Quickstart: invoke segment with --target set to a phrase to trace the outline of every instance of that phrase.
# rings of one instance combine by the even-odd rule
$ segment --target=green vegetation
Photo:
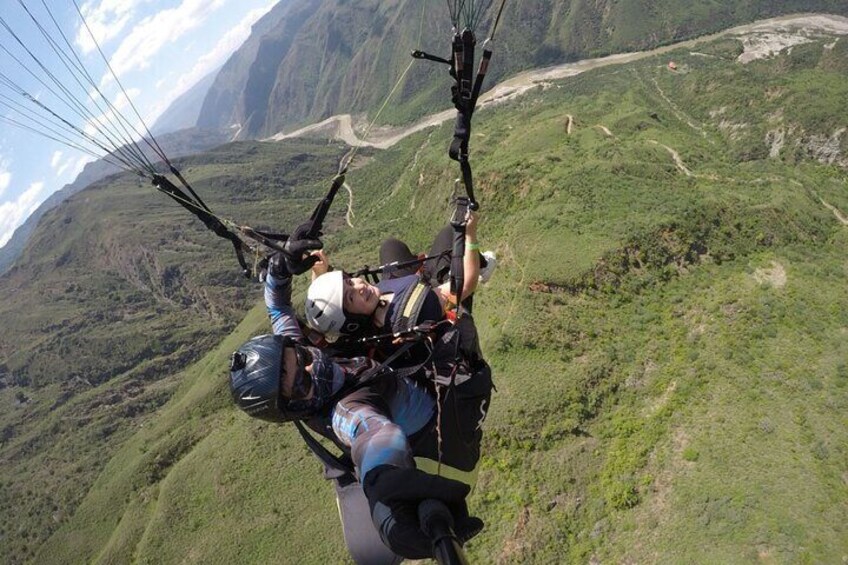
[[[234,328],[255,301],[257,289],[240,278],[230,244],[211,235],[199,222],[154,189],[130,176],[119,176],[90,187],[46,215],[18,266],[0,280],[0,407],[0,437],[3,466],[0,499],[1,561],[18,561],[33,553],[76,509],[118,447],[171,397],[180,381],[179,370],[198,360]],[[303,195],[315,193],[346,149],[341,146],[301,141],[284,144],[237,143],[178,163],[213,209],[237,219],[249,218],[256,227],[288,226],[305,215],[314,203]],[[165,468],[150,472],[164,476]]]
[[[846,70],[832,54],[845,47],[843,38],[830,50],[827,39],[744,67],[731,58],[674,52],[680,71],[670,72],[666,58],[592,71],[478,114],[472,153],[483,209],[481,240],[499,255],[498,271],[476,300],[475,314],[498,387],[488,421],[480,482],[469,503],[488,526],[468,547],[475,562],[796,562],[839,563],[848,553],[848,260],[848,229],[829,207],[848,212],[848,179],[845,169],[821,163],[809,141],[834,135],[848,98]],[[224,244],[214,244],[179,213],[124,179],[81,193],[42,224],[24,267],[2,280],[3,317],[13,316],[26,332],[2,332],[3,352],[28,347],[30,360],[52,333],[32,319],[86,307],[98,295],[111,307],[129,300],[123,293],[110,300],[84,251],[111,241],[125,257],[139,244],[151,246],[153,259],[182,267],[181,287],[213,288],[221,322],[164,307],[146,318],[142,307],[123,318],[128,334],[149,349],[135,359],[165,355],[179,372],[152,361],[112,369],[50,411],[64,383],[46,376],[27,384],[6,380],[0,398],[4,423],[1,554],[7,562],[340,562],[345,554],[331,489],[291,426],[273,426],[252,420],[231,408],[225,381],[227,355],[244,339],[267,328],[260,305],[235,326],[260,289],[227,276],[236,266]],[[418,134],[389,150],[365,156],[349,179],[354,194],[355,228],[342,227],[343,195],[334,209],[327,247],[335,264],[350,266],[371,262],[380,238],[398,233],[420,250],[445,219],[456,170],[444,155],[451,133],[449,125]],[[212,189],[214,208],[268,226],[290,225],[313,205],[342,150],[331,145],[299,144],[236,144],[185,162],[186,176]],[[76,300],[69,306],[47,282],[34,294],[22,280],[56,272],[55,261],[68,251]],[[109,395],[140,382],[146,404],[130,419],[109,408]],[[106,200],[89,241],[73,219]],[[739,45],[728,39],[699,50],[703,54],[735,53]],[[783,127],[786,142],[772,158],[768,131]],[[162,319],[173,312],[171,334],[155,345]],[[85,354],[73,347],[64,354],[71,371]],[[116,325],[106,320],[77,330],[106,332]],[[157,367],[148,380],[135,377],[148,363]],[[24,362],[9,356],[7,376]],[[127,409],[126,395],[113,405]]]

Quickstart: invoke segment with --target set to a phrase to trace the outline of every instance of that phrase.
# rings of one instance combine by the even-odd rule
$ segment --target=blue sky
[[[133,103],[150,127],[172,101],[221,64],[248,37],[251,25],[269,10],[278,0],[76,0],[89,26]],[[73,180],[92,156],[9,124],[0,119],[0,247],[6,243],[16,228],[52,193]],[[46,4],[88,70],[115,106],[129,118],[132,112],[106,67],[71,0],[1,0],[0,17],[45,66],[73,91],[76,99],[85,99],[85,93],[64,73],[62,63],[21,5],[25,5],[40,23],[61,43],[61,38],[45,8]],[[86,127],[85,121],[72,113],[27,71],[31,71],[50,85],[49,78],[20,46],[9,31],[0,26],[0,72],[44,104],[79,127]],[[24,121],[8,107],[16,103],[38,110],[33,103],[4,85],[0,86],[0,116]],[[25,69],[13,57],[25,63]]]

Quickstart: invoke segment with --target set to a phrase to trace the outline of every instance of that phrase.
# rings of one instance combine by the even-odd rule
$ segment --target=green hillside
[[[482,209],[481,242],[499,254],[498,272],[475,301],[475,314],[498,387],[487,423],[482,476],[470,502],[488,526],[468,547],[474,563],[595,563],[840,563],[848,553],[848,175],[837,163],[848,154],[844,102],[848,97],[848,39],[823,38],[770,59],[739,64],[740,43],[732,39],[570,78],[478,114],[472,150]],[[255,285],[236,281],[230,252],[154,194],[124,178],[81,193],[49,215],[16,272],[0,280],[4,325],[0,340],[7,365],[1,392],[0,557],[4,562],[344,563],[345,553],[331,489],[293,428],[254,421],[232,408],[225,381],[227,356],[243,339],[267,329]],[[398,234],[422,249],[445,219],[456,170],[444,155],[452,132],[448,125],[413,136],[390,150],[364,155],[350,175],[355,228],[342,227],[343,199],[337,202],[326,248],[338,265],[372,263],[379,240]],[[213,208],[268,226],[290,225],[313,205],[343,148],[322,143],[234,144],[182,163],[187,176],[214,195]],[[121,286],[94,269],[104,242],[114,242],[108,257],[130,257],[147,247],[160,275],[172,264],[182,284],[132,285],[143,269],[114,259],[107,272],[125,273]],[[139,309],[122,311],[123,326],[109,318],[66,329],[57,320],[81,316],[96,299],[105,316],[134,297]],[[98,367],[89,367],[88,343],[76,344],[82,329],[116,335]],[[73,389],[49,370],[61,363],[91,382]],[[14,376],[25,374],[43,375],[25,384]],[[138,354],[132,344],[157,350]],[[140,304],[160,296],[154,309]],[[128,400],[142,382],[138,402]]]
[[[236,326],[256,300],[258,289],[240,276],[230,244],[215,237],[184,210],[130,174],[97,183],[46,214],[16,267],[0,279],[0,460],[2,464],[0,498],[0,561],[18,561],[32,552],[72,514],[116,449],[170,397],[182,378],[176,373],[202,357]],[[199,156],[178,160],[179,165],[213,209],[225,210],[259,228],[286,226],[307,214],[313,204],[312,197],[346,149],[340,145],[300,141],[274,145],[250,143],[231,145]]]

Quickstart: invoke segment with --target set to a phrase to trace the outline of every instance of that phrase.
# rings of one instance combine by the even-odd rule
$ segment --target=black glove
[[[320,259],[310,254],[311,250],[323,249],[323,243],[318,239],[310,238],[308,233],[312,222],[306,222],[297,227],[284,244],[284,254],[275,254],[270,261],[269,270],[274,277],[301,274],[307,271]],[[285,273],[281,268],[285,266]],[[277,259],[278,255],[283,256]]]
[[[281,280],[292,277],[286,265],[285,254],[278,252],[268,258],[267,272],[277,280]]]
[[[418,515],[421,528],[425,535],[432,540],[440,533],[436,526],[438,522],[445,523],[453,532],[462,545],[479,533],[485,527],[481,519],[467,516],[467,507],[461,517],[454,517],[443,502],[433,499],[428,499],[418,505]]]
[[[384,543],[395,553],[410,559],[433,558],[433,541],[421,530],[418,518],[418,507],[421,501],[428,499],[438,499],[446,504],[454,518],[455,532],[460,540],[466,541],[481,531],[484,524],[479,518],[469,517],[465,499],[470,491],[469,486],[460,482],[429,474],[410,468],[404,469],[383,465],[373,469],[364,477],[363,488],[371,509],[372,519]]]

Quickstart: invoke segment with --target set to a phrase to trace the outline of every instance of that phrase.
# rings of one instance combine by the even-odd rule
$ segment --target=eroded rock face
[[[821,163],[831,165],[837,165],[843,167],[848,167],[848,156],[842,155],[842,138],[848,128],[845,127],[837,129],[830,137],[823,135],[811,135],[805,143],[805,147],[810,155]]]
[[[789,19],[779,22],[765,23],[752,27],[748,33],[738,35],[745,51],[736,59],[741,63],[746,64],[756,60],[771,57],[793,47],[835,35],[848,35],[848,19],[836,16],[804,16]]]
[[[744,47],[744,51],[737,59],[741,64],[746,64],[759,59],[769,58],[778,54],[786,49],[799,45],[812,42],[813,39],[804,35],[792,33],[759,33],[750,35],[741,38]]]
[[[766,144],[770,146],[769,153],[769,158],[779,158],[780,152],[784,145],[786,137],[786,131],[780,127],[779,129],[769,131],[766,135]]]

